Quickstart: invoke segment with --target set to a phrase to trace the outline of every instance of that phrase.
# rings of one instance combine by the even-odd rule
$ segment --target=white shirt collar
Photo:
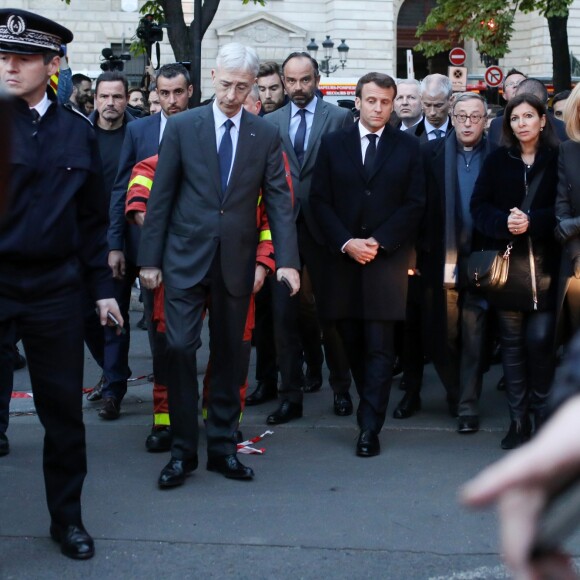
[[[47,94],[45,92],[44,95],[41,101],[33,107],[31,107],[31,109],[35,109],[41,117],[46,113],[51,104],[51,102],[48,98]]]
[[[304,109],[309,112],[313,114],[315,113],[317,102],[317,98],[315,95],[314,97],[306,106],[302,108],[298,107],[292,102],[291,103],[291,117],[294,117],[297,113],[299,110]]]
[[[379,137],[379,140],[382,135],[383,131],[384,133],[385,126],[384,126],[379,130],[375,132],[370,131],[363,126],[363,125],[359,120],[358,124],[359,132],[361,140],[369,134],[373,133]]]
[[[220,127],[229,119],[233,122],[239,133],[242,114],[243,107],[241,107],[239,111],[233,117],[229,117],[222,112],[214,99],[212,106],[216,130]]]
[[[425,127],[425,133],[428,134],[437,129],[443,131],[445,135],[447,134],[449,126],[449,121],[448,117],[444,124],[437,128],[436,128],[429,123],[426,117],[425,117],[424,121]]]

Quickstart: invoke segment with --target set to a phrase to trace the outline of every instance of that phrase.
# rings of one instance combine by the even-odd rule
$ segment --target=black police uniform
[[[96,299],[113,297],[111,273],[107,265],[108,248],[106,243],[107,207],[95,134],[90,123],[77,113],[53,102],[40,120],[36,121],[26,101],[15,98],[13,108],[11,134],[9,199],[6,213],[0,217],[0,345],[13,330],[14,322],[23,342],[28,362],[36,410],[46,432],[44,444],[44,470],[47,501],[52,520],[57,526],[82,525],[80,498],[86,471],[85,433],[82,418],[83,339],[82,285],[85,281]]]

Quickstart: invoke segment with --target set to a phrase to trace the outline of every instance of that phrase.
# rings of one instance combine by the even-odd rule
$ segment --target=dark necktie
[[[444,134],[443,130],[437,129],[436,128],[433,132],[435,135],[435,140],[440,139],[442,138]]]
[[[41,115],[39,113],[35,108],[30,109],[30,110],[33,121],[32,120],[33,132],[33,136],[37,136],[36,135],[38,131],[38,126],[41,119]]]
[[[233,150],[232,141],[230,131],[234,124],[229,118],[224,124],[225,132],[221,140],[218,154],[220,171],[222,194],[226,191],[230,171],[232,162]]]
[[[376,154],[376,143],[378,136],[371,133],[366,136],[369,142],[369,144],[366,150],[364,162],[364,167],[366,171],[368,177],[370,177],[372,172],[373,167]]]
[[[297,131],[295,135],[294,144],[294,149],[300,165],[304,164],[303,163],[304,157],[304,149],[306,133],[306,128],[307,128],[305,116],[306,112],[304,109],[298,110],[298,114],[301,118]]]

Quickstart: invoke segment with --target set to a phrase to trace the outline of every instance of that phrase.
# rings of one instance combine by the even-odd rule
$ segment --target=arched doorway
[[[415,36],[418,25],[424,21],[429,13],[436,5],[436,0],[405,0],[399,11],[397,22],[397,64],[396,77],[405,79],[407,75],[407,64],[406,51],[415,47],[419,41]],[[448,54],[444,52],[428,59],[420,52],[413,51],[415,78],[421,79],[430,74],[436,73],[447,74],[448,60]],[[433,40],[447,37],[447,31],[430,31],[422,37],[427,40]]]

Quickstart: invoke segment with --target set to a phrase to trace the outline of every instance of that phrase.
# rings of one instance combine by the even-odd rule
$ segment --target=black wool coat
[[[498,309],[528,311],[534,310],[528,247],[528,237],[532,240],[538,295],[538,310],[555,309],[560,257],[560,249],[554,238],[555,218],[555,204],[558,176],[558,148],[540,147],[534,165],[528,171],[517,149],[501,147],[487,157],[475,186],[470,206],[475,228],[483,235],[480,249],[504,250],[509,242],[514,242],[510,260],[510,273],[506,286],[497,292],[489,293],[489,299]],[[537,177],[543,167],[544,172],[529,211],[530,225],[527,234],[512,236],[507,227],[507,221],[511,208],[522,206],[526,193],[526,178],[529,186]]]

